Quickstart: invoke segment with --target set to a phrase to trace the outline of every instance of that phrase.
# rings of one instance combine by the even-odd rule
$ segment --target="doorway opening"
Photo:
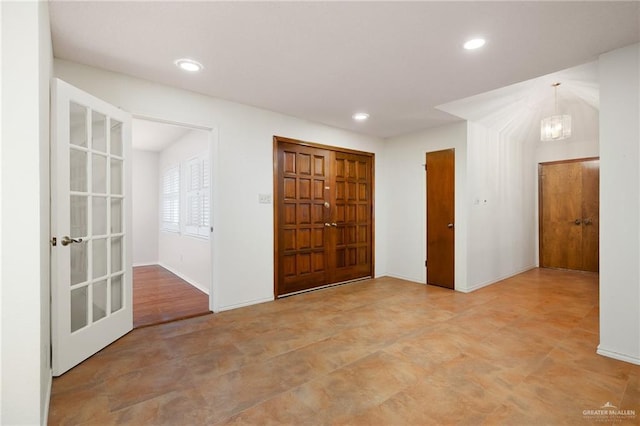
[[[135,328],[183,319],[210,313],[210,303],[212,268],[211,249],[211,192],[210,131],[198,128],[134,117],[132,124],[132,155],[133,265],[133,324]]]

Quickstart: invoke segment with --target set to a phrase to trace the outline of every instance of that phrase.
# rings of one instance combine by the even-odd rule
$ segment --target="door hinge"
[[[427,267],[427,260],[425,260],[425,267]]]
[[[52,237],[51,241],[50,241],[52,246],[55,246],[53,247],[57,246],[57,239],[56,237]]]

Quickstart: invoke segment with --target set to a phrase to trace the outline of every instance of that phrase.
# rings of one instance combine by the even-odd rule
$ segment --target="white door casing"
[[[131,118],[130,114],[58,79],[52,81],[51,216],[52,241],[51,254],[53,375],[58,376],[132,330],[131,185]]]

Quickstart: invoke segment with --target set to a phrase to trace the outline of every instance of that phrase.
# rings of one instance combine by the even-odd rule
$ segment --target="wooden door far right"
[[[597,272],[599,268],[599,159],[585,159],[539,164],[540,216],[540,267],[546,267]]]

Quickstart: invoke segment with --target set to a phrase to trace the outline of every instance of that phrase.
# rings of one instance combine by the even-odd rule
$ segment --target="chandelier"
[[[571,137],[571,116],[558,114],[557,90],[561,83],[553,83],[554,90],[555,108],[554,115],[542,119],[541,124],[541,141],[545,141],[562,140]]]

